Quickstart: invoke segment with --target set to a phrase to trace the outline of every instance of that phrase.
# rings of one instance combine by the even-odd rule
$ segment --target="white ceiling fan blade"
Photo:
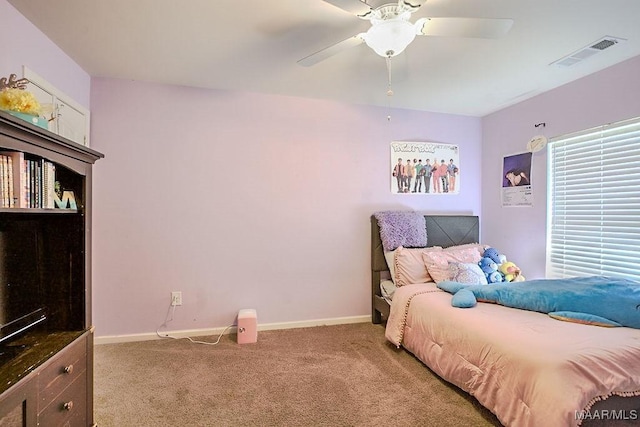
[[[440,17],[436,18],[422,18],[417,20],[415,25],[418,34],[432,36],[466,37],[475,38],[497,38],[505,36],[513,25],[513,19],[497,19],[446,17]]]
[[[399,3],[405,7],[405,9],[409,10],[413,13],[419,9],[425,2],[427,0],[399,0]]]
[[[362,1],[358,0],[323,0],[326,2],[355,15],[361,18],[366,19],[371,14],[373,9],[368,5]]]
[[[334,55],[345,49],[351,48],[364,43],[364,39],[360,35],[356,35],[326,48],[310,55],[296,62],[299,64],[306,67],[314,65],[317,63]]]

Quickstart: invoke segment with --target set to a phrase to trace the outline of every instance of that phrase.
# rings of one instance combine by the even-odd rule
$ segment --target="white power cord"
[[[180,337],[172,336],[166,333],[161,335],[160,329],[164,327],[166,328],[169,322],[173,321],[175,310],[176,305],[170,305],[164,322],[156,329],[156,333],[158,337],[165,339],[173,339],[177,340],[184,339],[196,344],[211,345],[217,345],[224,334],[229,328],[236,326],[235,324],[230,325],[224,328],[224,330],[220,334],[215,342],[211,342],[195,340],[190,337]]]

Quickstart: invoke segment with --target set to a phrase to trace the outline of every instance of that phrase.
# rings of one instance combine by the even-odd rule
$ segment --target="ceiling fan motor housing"
[[[375,10],[371,19],[372,27],[362,36],[367,45],[371,48],[379,55],[385,57],[392,57],[401,53],[414,39],[416,35],[416,31],[414,26],[409,20],[412,11],[404,9],[396,4],[391,5],[385,5]]]

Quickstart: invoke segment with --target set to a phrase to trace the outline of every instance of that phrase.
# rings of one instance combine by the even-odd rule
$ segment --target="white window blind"
[[[632,119],[553,139],[549,144],[548,178],[547,254],[546,273],[548,278],[600,275],[624,277],[640,280],[640,119]]]

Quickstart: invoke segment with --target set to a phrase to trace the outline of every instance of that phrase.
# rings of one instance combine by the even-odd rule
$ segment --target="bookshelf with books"
[[[91,316],[91,206],[92,166],[103,154],[0,111],[0,425],[93,425],[93,332]]]
[[[33,208],[52,209],[62,206],[61,201],[62,194],[55,193],[56,183],[56,164],[45,159],[33,159],[21,152],[11,151],[0,151],[0,187],[2,191],[2,197],[0,201],[0,208]]]

